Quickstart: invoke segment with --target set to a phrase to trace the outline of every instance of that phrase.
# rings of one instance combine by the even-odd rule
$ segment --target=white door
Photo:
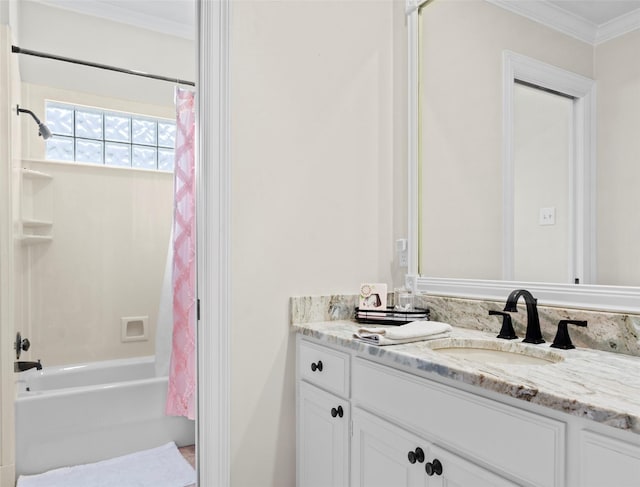
[[[518,281],[545,282],[572,282],[577,276],[569,259],[575,252],[572,246],[570,228],[574,220],[571,187],[574,154],[572,148],[575,142],[573,136],[574,108],[573,99],[536,88],[514,83],[514,207],[513,230],[514,263],[513,278]]]
[[[349,437],[349,425],[350,421],[348,401],[335,396],[309,384],[301,381],[299,385],[299,407],[297,453],[298,487],[348,487]]]

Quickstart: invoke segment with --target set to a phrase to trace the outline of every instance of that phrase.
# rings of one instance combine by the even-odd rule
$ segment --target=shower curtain
[[[166,410],[167,415],[184,416],[190,419],[195,419],[196,382],[196,351],[195,328],[196,324],[195,257],[195,130],[194,93],[188,90],[176,88],[176,113],[177,121],[175,151],[174,188],[173,254],[172,275],[173,301],[173,327],[168,392]]]

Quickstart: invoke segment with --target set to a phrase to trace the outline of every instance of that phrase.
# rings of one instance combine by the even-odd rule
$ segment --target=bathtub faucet
[[[41,360],[40,362],[39,358],[37,362],[23,361],[18,361],[14,362],[14,372],[20,372],[35,368],[38,370],[42,370]]]

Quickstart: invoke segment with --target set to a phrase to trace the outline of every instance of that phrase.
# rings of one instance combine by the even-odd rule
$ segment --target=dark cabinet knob
[[[338,417],[342,418],[344,414],[344,411],[341,405],[340,405],[336,408],[332,408],[331,411],[331,415],[333,418]]]
[[[411,464],[415,464],[416,462],[423,463],[425,458],[424,453],[424,451],[419,447],[417,447],[415,451],[412,451],[408,452],[408,459]]]
[[[428,462],[425,466],[425,470],[428,476],[433,476],[434,474],[440,476],[443,472],[443,468],[441,463],[438,459],[434,459],[432,462]]]
[[[317,371],[322,372],[323,368],[322,360],[321,362],[320,360],[316,363],[312,363],[311,365],[311,369],[314,373],[317,369]]]

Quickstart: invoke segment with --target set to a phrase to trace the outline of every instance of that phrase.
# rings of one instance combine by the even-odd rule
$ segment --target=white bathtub
[[[34,369],[16,375],[18,388],[16,403],[16,471],[17,475],[38,473],[58,467],[92,462],[157,446],[173,440],[179,446],[195,444],[195,424],[185,418],[164,416],[168,377],[155,377],[154,356],[126,359],[53,367],[44,366],[40,372]]]

